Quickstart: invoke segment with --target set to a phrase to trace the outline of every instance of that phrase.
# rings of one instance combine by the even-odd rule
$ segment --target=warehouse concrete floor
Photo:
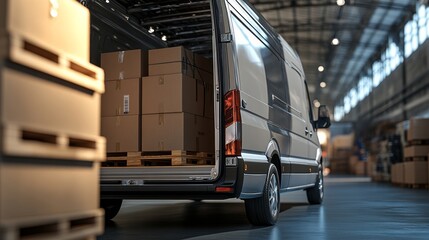
[[[365,239],[429,239],[429,191],[422,189],[410,189],[395,187],[386,183],[372,183],[366,178],[340,177],[327,177],[326,182],[326,193],[323,205],[308,205],[303,191],[282,194],[281,214],[277,225],[272,227],[253,227],[247,222],[243,203],[239,200],[213,201],[205,201],[198,203],[187,201],[125,201],[122,209],[113,221],[107,222],[104,235],[97,237],[104,240],[163,239],[263,239]]]

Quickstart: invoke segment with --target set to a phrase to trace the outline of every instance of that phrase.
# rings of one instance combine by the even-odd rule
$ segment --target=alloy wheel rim
[[[277,214],[278,212],[278,189],[277,180],[275,177],[275,175],[272,175],[270,179],[269,186],[269,205],[271,213],[271,214],[274,218]]]

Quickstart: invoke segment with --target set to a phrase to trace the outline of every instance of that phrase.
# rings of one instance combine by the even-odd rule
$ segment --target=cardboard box
[[[354,134],[349,134],[345,135],[338,135],[333,138],[333,144],[335,149],[352,149],[354,145]]]
[[[195,69],[193,65],[182,63],[184,62],[170,62],[172,63],[153,64],[149,65],[149,76],[165,75],[174,74],[183,74],[192,77],[194,77],[194,71]]]
[[[17,126],[23,128],[46,130],[46,133],[87,135],[94,136],[99,136],[100,132],[100,93],[82,91],[54,78],[50,79],[46,79],[38,76],[13,69],[4,67],[0,69],[0,95],[2,100],[0,102],[0,117],[2,125],[12,123]]]
[[[182,46],[179,46],[175,47],[165,48],[155,49],[149,50],[149,65],[166,63],[179,62],[188,63],[186,64],[194,65],[194,55],[190,50],[186,49]]]
[[[101,54],[101,66],[105,72],[105,80],[118,80],[134,78],[138,78],[142,77],[147,76],[148,72],[148,55],[147,51],[139,49],[134,50],[120,51],[116,52],[104,53]]]
[[[210,73],[213,73],[213,63],[212,59],[209,59],[199,54],[196,54],[194,55],[195,59],[195,66],[200,69],[201,69]]]
[[[43,159],[33,158],[8,158],[0,155],[0,226],[6,223],[18,222],[24,219],[29,224],[28,220],[40,218],[44,219],[52,215],[74,213],[99,209],[99,173],[100,163],[93,162],[86,164],[75,161],[47,161]]]
[[[206,152],[210,153],[214,153],[215,143],[214,144],[215,140],[214,130],[215,128],[213,119],[208,118],[199,116],[197,116],[197,129],[196,127],[197,135],[197,147],[198,151]]]
[[[195,115],[187,113],[166,113],[164,114],[154,114],[142,115],[142,151],[166,151],[175,150],[198,151],[197,144],[197,118]]]
[[[141,108],[141,98],[140,94],[141,84],[141,78],[133,78],[135,79],[111,80],[105,82],[106,92],[102,95],[101,100],[101,116],[104,117],[112,116],[133,115],[139,115]]]
[[[133,152],[141,150],[140,137],[140,115],[129,115],[127,116],[105,117],[101,117],[101,134],[106,137],[107,144],[106,145],[106,152]]]
[[[367,163],[364,161],[359,161],[355,163],[355,167],[354,171],[356,175],[362,176],[366,175],[366,167]]]
[[[391,168],[391,179],[392,183],[395,183],[400,184],[404,183],[404,164],[402,161],[401,163],[397,163],[392,165]]]
[[[420,140],[429,140],[429,118],[420,118],[422,119],[412,118],[414,119],[410,119],[409,129],[408,130],[407,137],[407,141]]]
[[[427,184],[428,182],[428,162],[426,161],[412,161],[408,162],[404,162],[404,183],[409,184]]]
[[[57,6],[51,3],[53,1],[40,1],[36,4],[28,5],[32,2],[25,0],[5,0],[0,2],[0,34],[13,34],[18,35],[29,43],[41,42],[72,55],[89,62],[90,20],[89,10],[81,4],[76,1],[66,0],[57,0]]]
[[[169,75],[150,76],[143,78],[142,83],[142,114],[168,113],[172,113],[185,112],[203,116],[204,113],[205,95],[203,84],[197,80],[182,74],[173,74]]]
[[[405,158],[418,157],[426,157],[429,153],[429,145],[415,145],[413,146],[409,146],[404,148],[404,156]]]

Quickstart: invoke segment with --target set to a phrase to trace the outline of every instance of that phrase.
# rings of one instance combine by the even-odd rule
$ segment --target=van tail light
[[[239,91],[237,89],[229,91],[225,96],[224,99],[224,106],[225,128],[225,154],[228,156],[236,156],[241,154],[241,146],[242,148],[241,139],[241,126],[240,103],[240,96]]]

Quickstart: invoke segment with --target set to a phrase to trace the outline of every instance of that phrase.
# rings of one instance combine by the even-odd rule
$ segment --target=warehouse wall
[[[357,128],[362,128],[369,125],[374,125],[382,121],[400,121],[409,119],[410,117],[427,115],[429,111],[429,41],[426,41],[410,56],[387,77],[364,99],[344,117],[344,121],[356,121]]]

